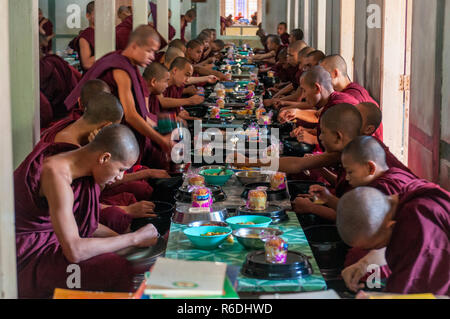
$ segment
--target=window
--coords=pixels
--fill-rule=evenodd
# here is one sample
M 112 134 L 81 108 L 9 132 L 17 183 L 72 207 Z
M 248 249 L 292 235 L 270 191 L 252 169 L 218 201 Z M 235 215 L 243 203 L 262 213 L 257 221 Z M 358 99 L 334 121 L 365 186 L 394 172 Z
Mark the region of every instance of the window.
M 231 15 L 234 19 L 238 17 L 240 13 L 241 15 L 242 19 L 246 20 L 250 23 L 255 12 L 258 12 L 258 0 L 222 0 L 222 16 L 227 17 Z

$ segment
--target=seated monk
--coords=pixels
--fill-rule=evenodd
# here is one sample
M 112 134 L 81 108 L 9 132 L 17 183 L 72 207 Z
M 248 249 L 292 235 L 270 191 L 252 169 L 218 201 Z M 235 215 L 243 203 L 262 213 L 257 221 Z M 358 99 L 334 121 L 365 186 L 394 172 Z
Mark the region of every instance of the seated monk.
M 284 119 L 283 113 L 287 110 L 292 108 L 297 109 L 311 109 L 313 106 L 307 104 L 305 100 L 302 97 L 302 91 L 300 87 L 300 79 L 305 69 L 306 55 L 314 50 L 313 48 L 305 47 L 304 41 L 298 41 L 289 47 L 288 56 L 288 62 L 291 66 L 295 65 L 293 70 L 289 69 L 288 74 L 291 84 L 287 86 L 275 95 L 272 100 L 274 107 L 281 108 L 280 113 L 280 120 Z
M 328 56 L 320 62 L 321 66 L 330 73 L 332 79 L 332 83 L 335 91 L 342 92 L 350 95 L 354 97 L 360 103 L 371 103 L 375 104 L 379 107 L 375 100 L 371 97 L 368 91 L 357 83 L 351 81 L 347 73 L 347 66 L 346 62 L 342 56 L 338 55 L 332 55 Z M 383 141 L 383 128 L 382 123 L 376 132 L 375 132 L 374 136 L 380 140 Z
M 100 93 L 111 93 L 110 87 L 104 81 L 97 79 L 93 79 L 95 80 L 90 80 L 85 83 L 82 87 L 80 96 L 76 104 L 72 109 L 70 115 L 67 117 L 72 119 L 77 120 L 83 116 L 86 107 L 85 107 L 92 98 Z
M 184 120 L 191 119 L 188 112 L 182 109 L 183 106 L 198 105 L 204 102 L 204 97 L 198 95 L 194 95 L 189 98 L 182 98 L 184 88 L 192 76 L 193 70 L 193 66 L 186 58 L 178 57 L 173 61 L 169 70 L 170 76 L 168 87 L 164 92 L 163 95 L 158 96 L 163 111 L 174 114 Z
M 192 40 L 187 43 L 186 48 L 186 54 L 185 56 L 194 67 L 194 72 L 193 76 L 196 77 L 201 76 L 205 76 L 214 75 L 222 81 L 226 81 L 226 77 L 224 73 L 217 71 L 212 69 L 212 64 L 211 67 L 203 65 L 198 65 L 201 60 L 203 52 L 204 47 L 202 42 L 197 40 Z
M 119 234 L 129 232 L 132 219 L 135 218 L 152 217 L 149 214 L 153 212 L 154 205 L 147 201 L 152 195 L 153 190 L 150 186 L 144 179 L 155 177 L 153 170 L 144 170 L 138 173 L 125 174 L 121 181 L 107 186 L 105 190 L 102 190 L 100 201 L 105 204 L 100 213 L 100 220 L 103 225 L 107 226 Z M 99 93 L 90 99 L 83 115 L 80 119 L 76 120 L 72 118 L 65 119 L 57 122 L 43 133 L 40 142 L 45 143 L 60 143 L 71 144 L 78 147 L 85 146 L 94 138 L 96 133 L 106 126 L 115 123 L 121 123 L 123 116 L 123 109 L 116 97 L 108 93 Z
M 336 105 L 345 103 L 346 104 L 356 105 L 359 103 L 353 97 L 344 93 L 334 91 L 331 80 L 331 76 L 325 69 L 320 66 L 316 66 L 302 74 L 300 81 L 300 86 L 307 104 L 312 105 L 319 111 L 317 116 L 317 111 L 313 110 L 295 110 L 293 118 L 300 120 L 300 127 L 294 131 L 294 135 L 297 136 L 298 141 L 312 145 L 320 144 L 316 137 L 320 136 L 320 125 L 314 124 L 316 121 L 320 124 L 322 115 L 329 109 Z M 304 130 L 304 128 L 313 129 L 309 131 Z
M 373 264 L 382 266 L 387 264 L 392 273 L 387 280 L 385 292 L 403 294 L 429 293 L 440 295 L 450 296 L 450 243 L 449 239 L 450 227 L 450 193 L 444 190 L 437 185 L 417 180 L 408 184 L 403 193 L 389 196 L 374 188 L 368 187 L 360 187 L 348 193 L 341 198 L 337 210 L 337 227 L 341 237 L 345 243 L 353 247 L 368 250 L 379 250 L 386 247 L 385 254 L 369 260 L 369 264 L 362 264 L 362 270 L 355 269 L 350 288 L 355 291 L 363 288 L 365 284 L 359 284 L 360 274 L 365 274 L 368 265 Z
M 302 29 L 296 29 L 292 30 L 289 36 L 289 44 L 291 44 L 297 41 L 305 40 L 304 39 L 304 33 Z
M 326 56 L 323 52 L 319 50 L 316 50 L 311 52 L 306 55 L 305 67 L 305 71 L 309 70 L 314 67 L 319 65 L 320 63 Z
M 78 53 L 81 69 L 85 72 L 89 70 L 93 66 L 95 62 L 95 0 L 88 3 L 86 10 L 86 17 L 89 23 L 89 27 L 81 31 L 79 35 L 69 43 L 69 47 Z
M 128 247 L 148 247 L 157 243 L 158 233 L 153 225 L 148 225 L 134 233 L 119 235 L 101 224 L 98 219 L 100 187 L 121 179 L 124 172 L 135 163 L 139 155 L 139 146 L 132 131 L 123 125 L 110 125 L 102 130 L 90 144 L 81 148 L 68 144 L 55 144 L 39 143 L 32 152 L 14 172 L 15 210 L 15 221 L 19 298 L 50 298 L 55 288 L 67 288 L 68 266 L 75 263 L 80 267 L 81 277 L 81 290 L 95 291 L 130 292 L 133 288 L 132 278 L 134 276 L 131 265 L 127 260 L 113 253 Z
M 155 153 L 170 152 L 172 145 L 170 139 L 170 135 L 164 137 L 152 128 L 156 125 L 157 115 L 149 113 L 147 105 L 148 90 L 144 80 L 141 75 L 138 66 L 144 67 L 151 63 L 154 58 L 154 52 L 159 48 L 159 38 L 156 32 L 150 26 L 142 25 L 135 30 L 130 36 L 130 40 L 126 49 L 121 52 L 119 51 L 108 54 L 99 60 L 84 76 L 82 80 L 66 100 L 66 106 L 71 106 L 75 104 L 80 95 L 81 89 L 84 83 L 92 79 L 101 79 L 109 85 L 113 94 L 118 97 L 124 109 L 124 121 L 129 127 L 133 129 L 139 142 L 141 149 L 141 155 L 147 150 Z M 161 163 L 142 163 L 146 166 L 151 167 L 156 167 L 162 164 Z M 160 149 L 156 148 L 156 143 Z M 138 163 L 141 164 L 141 158 Z
M 65 98 L 68 96 L 77 85 L 81 78 L 81 74 L 60 57 L 57 55 L 43 53 L 43 48 L 47 42 L 40 36 L 40 49 L 39 71 L 40 89 L 50 103 L 52 107 L 53 118 L 51 120 L 57 120 L 63 118 L 68 115 L 68 111 L 64 103 Z
M 266 41 L 268 52 L 264 54 L 257 54 L 248 59 L 250 62 L 255 61 L 262 61 L 267 63 L 274 64 L 276 63 L 275 59 L 279 52 L 283 47 L 280 37 L 277 35 L 273 35 L 273 34 L 267 36 Z
M 277 29 L 277 34 L 278 34 L 284 46 L 288 46 L 290 44 L 289 39 L 290 41 L 290 36 L 288 32 L 287 31 L 287 24 L 284 22 L 280 22 Z M 301 39 L 299 40 L 304 40 L 302 39 Z

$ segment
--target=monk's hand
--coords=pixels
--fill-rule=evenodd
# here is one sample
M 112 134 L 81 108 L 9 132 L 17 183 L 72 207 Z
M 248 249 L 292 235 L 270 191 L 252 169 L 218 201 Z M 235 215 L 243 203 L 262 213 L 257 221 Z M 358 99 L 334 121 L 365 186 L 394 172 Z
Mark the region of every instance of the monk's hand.
M 311 200 L 307 197 L 303 196 L 298 196 L 292 204 L 295 213 L 302 214 L 309 214 L 313 213 L 317 205 L 313 204 Z
M 305 131 L 303 131 L 297 138 L 298 142 L 303 143 L 309 144 L 310 145 L 314 145 L 318 144 L 318 140 L 317 137 Z
M 187 87 L 184 91 L 185 94 L 189 95 L 193 95 L 197 94 L 197 88 L 195 86 L 191 85 L 192 86 Z
M 333 196 L 327 188 L 319 185 L 312 185 L 309 190 L 309 194 L 314 198 L 324 203 L 324 204 L 328 204 L 332 196 Z
M 207 82 L 211 84 L 217 83 L 216 82 L 220 79 L 214 75 L 210 75 L 206 77 L 208 78 Z
M 166 170 L 156 169 L 148 169 L 147 171 L 146 169 L 147 177 L 148 178 L 161 179 L 170 178 L 172 178 L 171 177 Z
M 364 277 L 366 275 L 367 271 L 367 264 L 363 259 L 358 262 L 344 269 L 341 274 L 344 281 L 348 289 L 356 293 L 357 292 L 361 289 L 364 289 L 365 285 L 362 283 L 360 283 L 360 279 Z
M 277 109 L 281 108 L 282 106 L 282 101 L 279 99 L 274 99 L 273 107 Z
M 193 95 L 193 96 L 189 98 L 190 104 L 193 105 L 198 105 L 204 102 L 205 98 L 203 96 L 197 95 Z
M 125 207 L 124 208 L 125 212 L 130 215 L 133 219 L 140 218 L 150 218 L 157 217 L 157 216 L 154 212 L 155 204 L 151 202 L 145 201 L 141 201 Z
M 271 92 L 276 93 L 280 91 L 278 88 L 272 87 L 273 88 L 269 88 L 268 91 Z
M 304 131 L 303 127 L 299 127 L 295 129 L 290 133 L 291 138 L 292 137 L 293 137 L 297 138 L 302 135 Z
M 157 230 L 153 224 L 147 224 L 145 227 L 141 228 L 137 231 L 134 233 L 135 239 L 135 246 L 142 248 L 148 247 L 156 245 L 157 242 L 159 237 L 159 234 Z

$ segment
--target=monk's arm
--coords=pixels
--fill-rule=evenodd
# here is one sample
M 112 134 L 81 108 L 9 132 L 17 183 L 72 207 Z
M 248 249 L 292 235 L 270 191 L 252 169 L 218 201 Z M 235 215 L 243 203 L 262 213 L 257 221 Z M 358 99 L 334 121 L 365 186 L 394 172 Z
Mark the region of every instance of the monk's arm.
M 300 87 L 291 94 L 291 95 L 286 96 L 282 98 L 281 97 L 281 101 L 292 101 L 296 102 L 301 98 L 302 92 Z
M 306 122 L 313 123 L 318 123 L 319 121 L 319 119 L 317 115 L 317 111 L 315 110 L 309 110 L 303 109 L 305 110 L 299 110 L 295 112 L 295 118 L 298 119 L 302 120 Z
M 96 231 L 94 232 L 93 237 L 100 238 L 105 238 L 110 237 L 119 236 L 119 234 L 115 232 L 106 226 L 101 224 L 98 224 L 98 227 Z
M 195 68 L 195 70 L 199 75 L 204 76 L 213 75 L 220 79 L 222 81 L 226 80 L 226 75 L 221 72 L 214 70 L 208 68 L 200 65 L 196 65 Z
M 281 89 L 278 93 L 273 96 L 274 99 L 280 97 L 289 93 L 293 91 L 294 88 L 293 87 L 292 83 L 288 85 L 285 88 Z
M 136 245 L 138 244 L 138 239 L 136 235 L 130 234 L 106 238 L 80 238 L 78 227 L 74 217 L 73 209 L 74 201 L 73 191 L 70 185 L 72 181 L 66 176 L 58 172 L 56 166 L 44 165 L 41 177 L 41 194 L 47 199 L 51 221 L 56 235 L 62 248 L 65 257 L 72 263 L 78 263 L 96 256 L 106 253 L 117 251 L 124 248 Z
M 189 98 L 171 98 L 165 97 L 161 94 L 158 98 L 160 102 L 162 108 L 166 109 L 177 108 L 181 106 L 188 106 L 197 105 L 201 103 L 203 102 L 198 99 L 200 97 L 198 96 L 196 97 L 195 95 Z
M 271 57 L 275 57 L 275 51 L 271 51 L 265 54 L 258 54 L 251 57 L 251 60 L 256 61 L 258 61 L 273 58 Z
M 283 106 L 283 110 L 286 109 L 312 109 L 313 107 L 309 105 L 309 104 L 305 102 L 291 101 L 282 101 L 281 104 Z
M 91 68 L 95 62 L 95 57 L 92 53 L 90 46 L 86 39 L 82 38 L 81 37 L 79 41 L 80 49 L 80 57 L 81 63 L 84 69 L 87 70 Z
M 203 76 L 201 77 L 190 77 L 188 80 L 186 85 L 192 85 L 200 83 L 209 82 L 213 78 L 210 76 Z
M 309 211 L 311 212 L 308 213 L 311 213 L 327 220 L 334 221 L 336 221 L 336 210 L 332 208 L 330 208 L 326 206 L 319 205 L 315 205 L 315 208 Z
M 141 134 L 149 138 L 153 141 L 157 143 L 164 149 L 166 149 L 170 147 L 166 142 L 163 136 L 156 132 L 137 111 L 136 108 L 133 95 L 132 93 L 131 80 L 129 76 L 126 72 L 122 70 L 117 69 L 113 71 L 113 77 L 117 84 L 118 88 L 119 98 L 122 104 L 124 111 L 124 115 L 125 121 L 135 129 Z

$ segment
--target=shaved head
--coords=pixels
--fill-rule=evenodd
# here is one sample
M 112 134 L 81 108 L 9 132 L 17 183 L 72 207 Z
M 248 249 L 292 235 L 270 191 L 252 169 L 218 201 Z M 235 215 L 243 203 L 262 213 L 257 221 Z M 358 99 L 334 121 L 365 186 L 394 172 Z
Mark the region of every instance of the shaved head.
M 298 54 L 299 58 L 306 57 L 307 57 L 309 53 L 310 55 L 310 53 L 315 51 L 315 49 L 311 47 L 305 47 L 299 51 Z
M 308 58 L 312 58 L 315 62 L 315 64 L 317 64 L 327 56 L 323 53 L 323 52 L 319 50 L 315 50 L 307 55 Z
M 202 42 L 198 40 L 194 39 L 194 40 L 189 41 L 186 46 L 187 49 L 194 49 L 198 47 L 203 46 L 203 42 Z
M 371 161 L 375 163 L 384 170 L 388 170 L 388 166 L 386 163 L 386 154 L 383 148 L 378 141 L 372 137 L 366 136 L 359 136 L 352 140 L 345 148 L 341 154 L 347 156 L 353 161 L 359 164 L 363 165 Z
M 150 38 L 157 42 L 158 43 L 160 43 L 160 38 L 158 34 L 155 29 L 154 29 L 148 25 L 142 25 L 138 27 L 130 34 L 129 41 L 129 45 L 135 42 L 138 46 L 142 47 L 147 45 Z
M 348 138 L 352 140 L 360 135 L 361 128 L 362 124 L 362 119 L 361 115 L 354 105 L 348 104 L 339 104 L 330 108 L 322 115 L 321 120 L 321 125 L 331 131 L 336 132 L 340 132 Z
M 331 55 L 326 57 L 322 60 L 321 64 L 327 71 L 331 73 L 333 71 L 337 69 L 342 75 L 347 77 L 348 76 L 347 69 L 347 64 L 345 60 L 342 56 L 338 55 Z
M 371 126 L 373 126 L 375 131 L 379 128 L 382 122 L 382 112 L 380 108 L 376 105 L 372 103 L 368 102 L 363 102 L 365 103 L 361 103 L 356 106 L 357 108 L 360 112 L 363 118 L 363 122 L 364 127 Z
M 156 62 L 152 62 L 145 70 L 143 76 L 145 80 L 149 81 L 153 79 L 155 79 L 158 81 L 162 80 L 169 71 L 168 70 L 163 64 Z
M 301 51 L 302 50 L 307 47 L 306 41 L 300 40 L 289 45 L 289 47 L 293 52 L 297 53 Z
M 333 92 L 334 90 L 332 85 L 331 78 L 330 74 L 324 68 L 320 66 L 314 66 L 309 70 L 303 73 L 301 77 L 305 84 L 310 87 L 314 87 L 316 83 L 317 83 L 329 92 Z
M 339 200 L 337 210 L 337 217 L 336 224 L 340 235 L 344 242 L 351 246 L 357 247 L 359 243 L 370 241 L 377 235 L 382 228 L 384 222 L 391 208 L 391 204 L 388 197 L 375 188 L 365 187 L 360 187 L 347 193 Z
M 179 57 L 183 57 L 185 56 L 183 52 L 179 49 L 174 47 L 171 47 L 166 51 L 165 56 L 165 64 L 169 66 L 170 66 L 175 59 Z
M 130 8 L 127 6 L 120 6 L 118 10 L 118 16 L 119 16 L 124 13 L 129 13 L 131 14 Z
M 184 52 L 186 50 L 186 46 L 182 40 L 178 39 L 175 39 L 171 41 L 168 46 L 169 48 L 173 47 L 177 48 L 182 51 Z
M 178 57 L 172 62 L 170 67 L 170 71 L 176 68 L 179 70 L 184 70 L 187 64 L 188 65 L 192 65 L 189 61 L 189 60 L 183 57 Z
M 83 118 L 87 123 L 92 124 L 99 124 L 107 122 L 114 123 L 121 122 L 124 114 L 123 112 L 123 108 L 119 100 L 113 95 L 109 93 L 101 92 L 91 98 L 86 106 Z
M 113 124 L 104 128 L 98 133 L 93 141 L 86 146 L 89 151 L 96 152 L 110 153 L 113 161 L 118 161 L 123 163 L 131 161 L 137 162 L 140 152 L 139 145 L 133 132 L 126 126 L 119 124 Z
M 291 34 L 296 41 L 303 40 L 304 38 L 304 33 L 302 29 L 295 29 L 291 31 Z M 306 42 L 305 45 L 306 47 Z
M 267 41 L 269 41 L 269 40 L 274 44 L 278 46 L 280 46 L 282 42 L 281 43 L 281 38 L 277 35 L 272 34 L 267 37 Z
M 85 108 L 93 97 L 103 92 L 104 93 L 111 93 L 111 90 L 107 83 L 103 81 L 98 79 L 93 79 L 95 80 L 90 80 L 86 82 L 83 86 L 81 91 L 80 100 L 81 106 Z
M 88 14 L 92 14 L 94 12 L 95 8 L 95 1 L 92 1 L 88 3 L 86 7 L 86 13 Z

